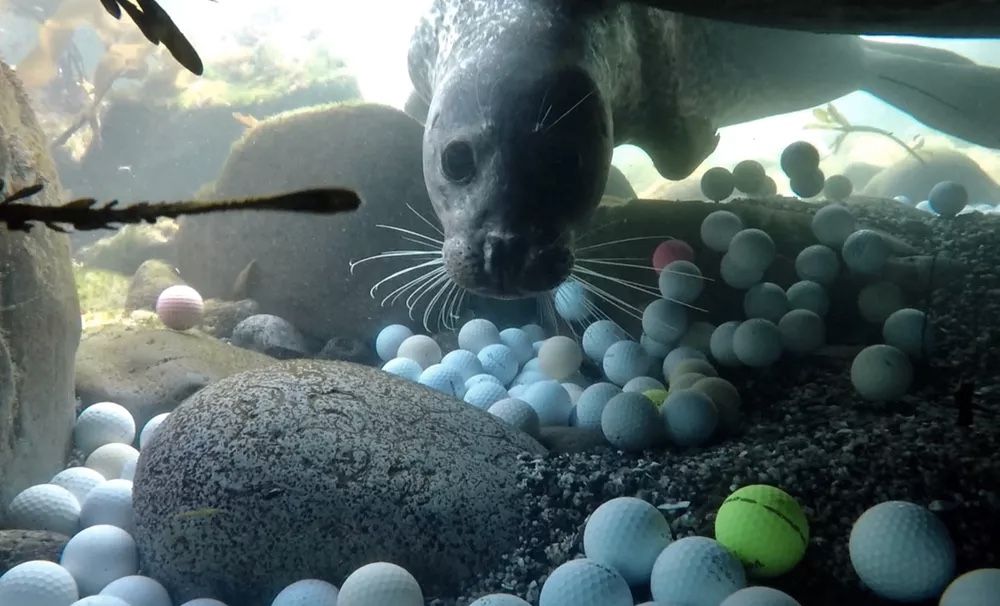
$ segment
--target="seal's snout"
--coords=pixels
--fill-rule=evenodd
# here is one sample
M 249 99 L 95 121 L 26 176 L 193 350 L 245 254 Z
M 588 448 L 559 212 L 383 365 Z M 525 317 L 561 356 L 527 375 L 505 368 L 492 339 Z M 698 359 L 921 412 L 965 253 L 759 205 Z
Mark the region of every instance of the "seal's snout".
M 556 243 L 535 244 L 526 237 L 505 233 L 491 232 L 486 234 L 478 244 L 463 237 L 448 238 L 443 249 L 445 266 L 453 280 L 459 285 L 477 294 L 490 297 L 507 299 L 528 297 L 554 289 L 568 277 L 573 264 L 573 254 L 568 246 Z

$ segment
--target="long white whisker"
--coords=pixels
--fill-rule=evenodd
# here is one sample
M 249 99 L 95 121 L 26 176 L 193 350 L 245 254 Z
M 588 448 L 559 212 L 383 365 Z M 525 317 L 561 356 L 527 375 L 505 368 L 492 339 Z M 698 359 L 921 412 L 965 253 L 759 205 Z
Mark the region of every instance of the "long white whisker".
M 640 321 L 642 318 L 642 311 L 636 307 L 615 296 L 603 289 L 594 285 L 583 278 L 576 277 L 586 289 L 625 313 Z
M 443 246 L 443 241 L 427 235 L 408 229 L 392 225 L 384 224 L 376 224 L 376 227 L 389 230 L 394 231 L 425 240 L 431 243 L 439 246 Z
M 448 329 L 450 328 L 448 324 L 447 315 L 450 303 L 452 299 L 456 294 L 459 287 L 453 280 L 447 288 L 447 293 L 441 305 L 438 316 L 438 326 Z
M 392 291 L 384 297 L 380 303 L 382 307 L 395 304 L 398 299 L 409 290 L 417 287 L 427 281 L 431 280 L 444 273 L 444 269 L 440 268 L 425 273 L 413 279 Z
M 592 314 L 601 320 L 606 320 L 611 322 L 624 334 L 632 337 L 631 333 L 615 320 L 597 304 L 589 300 L 585 302 L 585 304 L 590 312 Z
M 586 94 L 576 103 L 572 106 L 563 114 L 558 118 L 551 124 L 544 128 L 546 132 L 558 124 L 559 122 L 570 114 L 596 92 L 596 90 L 591 90 Z
M 576 263 L 590 263 L 618 267 L 655 270 L 651 265 L 644 265 L 632 264 L 593 258 L 588 259 L 584 258 L 578 258 Z M 714 282 L 713 278 L 707 277 L 699 273 L 699 274 L 674 270 L 670 270 L 662 269 L 661 272 L 665 272 L 670 274 L 688 277 L 710 282 Z
M 437 233 L 443 237 L 445 236 L 442 230 L 418 211 L 411 205 L 407 203 L 407 207 L 419 218 L 432 229 Z
M 388 251 L 357 260 L 349 262 L 350 271 L 353 275 L 354 268 L 359 265 L 367 262 L 381 259 L 420 256 L 441 256 L 440 251 L 421 251 L 399 250 Z
M 676 239 L 671 236 L 664 236 L 640 236 L 621 239 L 609 241 L 582 247 L 576 249 L 577 253 L 584 251 L 613 245 L 646 240 L 669 240 Z
M 443 265 L 443 259 L 433 259 L 395 272 L 377 282 L 370 290 L 370 296 L 374 298 L 374 294 L 381 285 L 398 277 L 417 270 L 428 267 L 441 266 Z M 436 271 L 444 271 L 444 268 L 440 268 Z
M 432 332 L 429 323 L 430 317 L 434 308 L 439 300 L 446 296 L 455 285 L 453 281 L 451 281 L 449 276 L 440 286 L 435 294 L 429 302 L 424 312 L 423 319 L 423 326 L 428 332 Z M 440 329 L 442 325 L 441 320 L 440 314 L 437 328 Z M 442 314 L 444 307 L 444 301 L 442 301 Z
M 661 292 L 657 289 L 647 286 L 641 283 L 606 275 L 583 267 L 575 266 L 573 271 L 578 271 L 586 275 L 600 278 L 613 283 L 628 287 L 645 294 L 651 295 L 657 298 L 663 298 L 679 305 L 701 312 L 707 312 L 706 309 L 669 297 L 663 297 Z
M 447 274 L 444 274 L 422 286 L 412 293 L 406 300 L 406 304 L 409 311 L 409 316 L 411 320 L 415 320 L 414 311 L 419 301 L 432 292 L 440 292 L 439 286 L 445 285 L 450 278 Z
M 450 311 L 451 322 L 450 329 L 454 331 L 457 327 L 457 323 L 461 318 L 461 312 L 464 301 L 468 291 L 465 288 L 459 287 L 459 294 L 456 301 Z
M 593 260 L 608 261 L 631 262 L 641 262 L 649 260 L 645 257 L 578 257 L 576 260 L 581 261 L 585 260 L 589 261 Z M 652 265 L 645 265 L 644 268 L 652 268 Z

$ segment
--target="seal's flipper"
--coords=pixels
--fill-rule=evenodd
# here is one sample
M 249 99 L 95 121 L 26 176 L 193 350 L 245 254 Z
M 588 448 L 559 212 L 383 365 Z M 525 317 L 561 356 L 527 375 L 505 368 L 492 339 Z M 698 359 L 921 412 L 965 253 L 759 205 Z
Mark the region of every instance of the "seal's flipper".
M 410 94 L 407 99 L 403 108 L 405 113 L 423 125 L 426 121 L 427 115 L 429 111 L 429 103 L 425 100 L 414 90 Z
M 979 145 L 1000 149 L 1000 123 L 996 118 L 996 111 L 1000 104 L 1000 69 L 978 65 L 959 55 L 939 49 L 915 48 L 910 46 L 864 41 L 865 53 L 870 75 L 862 88 L 912 116 L 929 127 Z

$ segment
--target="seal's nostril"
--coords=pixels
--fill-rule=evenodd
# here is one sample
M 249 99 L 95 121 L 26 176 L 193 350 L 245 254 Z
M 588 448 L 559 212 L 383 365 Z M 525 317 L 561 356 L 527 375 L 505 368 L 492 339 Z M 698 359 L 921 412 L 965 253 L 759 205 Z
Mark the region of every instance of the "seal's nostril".
M 527 253 L 527 248 L 523 239 L 515 236 L 504 236 L 496 234 L 488 234 L 485 239 L 483 245 L 483 251 L 484 269 L 487 274 L 500 279 L 520 273 L 526 261 Z

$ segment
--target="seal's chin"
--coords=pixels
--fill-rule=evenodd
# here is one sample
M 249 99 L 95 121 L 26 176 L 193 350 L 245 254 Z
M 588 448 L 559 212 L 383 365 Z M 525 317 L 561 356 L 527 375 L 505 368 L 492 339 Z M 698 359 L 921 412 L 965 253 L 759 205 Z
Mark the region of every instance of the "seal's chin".
M 481 296 L 500 299 L 515 299 L 532 297 L 556 288 L 569 277 L 573 264 L 573 253 L 568 245 L 557 243 L 532 243 L 518 237 L 508 237 L 489 235 L 476 241 L 462 236 L 446 238 L 443 249 L 444 267 L 453 281 L 459 286 Z

